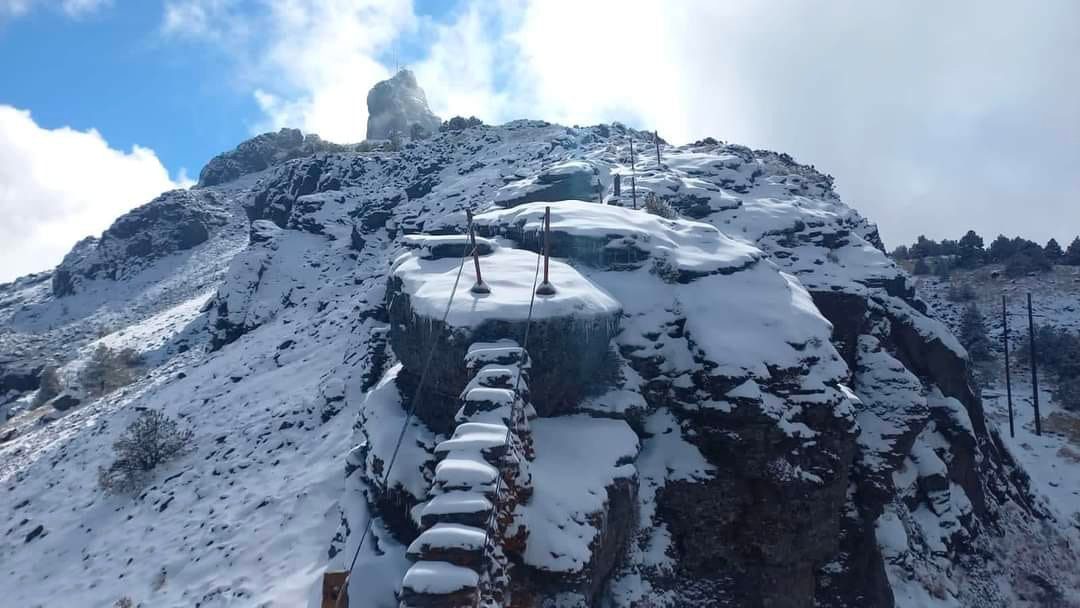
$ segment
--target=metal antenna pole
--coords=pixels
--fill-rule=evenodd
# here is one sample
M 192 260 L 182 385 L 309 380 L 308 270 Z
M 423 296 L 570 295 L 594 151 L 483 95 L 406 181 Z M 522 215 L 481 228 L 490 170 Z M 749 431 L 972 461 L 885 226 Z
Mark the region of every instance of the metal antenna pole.
M 483 281 L 482 278 L 479 260 L 478 249 L 475 237 L 475 229 L 471 210 L 466 210 L 469 226 L 469 233 L 472 249 L 472 255 L 474 263 L 476 280 L 470 291 L 475 294 L 489 294 L 491 290 Z
M 536 295 L 547 296 L 554 295 L 556 291 L 554 287 L 549 280 L 550 235 L 550 206 L 545 207 L 544 228 L 544 241 L 543 245 L 544 251 L 544 257 L 543 261 L 544 267 L 544 275 L 543 282 L 539 285 L 535 291 Z
M 1002 294 L 1003 345 L 1004 347 L 1005 369 L 1005 374 L 1009 421 L 1010 437 L 1015 437 L 1013 408 L 1011 388 L 1009 345 L 1009 334 L 1007 317 L 1006 296 Z
M 1029 322 L 1031 371 L 1032 380 L 1033 400 L 1036 434 L 1041 436 L 1041 421 L 1039 405 L 1039 399 L 1037 369 L 1037 354 L 1035 340 L 1035 329 L 1033 321 L 1032 302 L 1030 291 L 1027 295 L 1027 302 Z

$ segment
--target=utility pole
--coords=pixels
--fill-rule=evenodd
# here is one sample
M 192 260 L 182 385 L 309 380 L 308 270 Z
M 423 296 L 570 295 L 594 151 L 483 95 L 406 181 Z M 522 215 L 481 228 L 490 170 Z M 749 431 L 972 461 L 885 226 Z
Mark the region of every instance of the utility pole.
M 658 135 L 658 129 L 654 133 L 654 139 L 656 151 L 658 169 L 662 168 L 662 164 L 660 144 L 660 139 Z
M 1002 294 L 1003 345 L 1004 347 L 1005 369 L 1005 375 L 1007 394 L 1007 398 L 1009 421 L 1010 437 L 1015 437 L 1013 408 L 1011 388 L 1009 346 L 1009 337 L 1006 302 L 1006 296 Z
M 1039 397 L 1037 371 L 1037 355 L 1035 341 L 1035 329 L 1033 321 L 1032 302 L 1030 291 L 1027 295 L 1027 301 L 1029 324 L 1030 350 L 1033 402 L 1036 434 L 1041 436 L 1041 420 L 1039 406 Z
M 630 143 L 630 151 L 632 171 L 631 182 L 632 192 L 633 208 L 637 210 L 636 197 L 636 168 L 633 144 L 633 140 L 631 136 Z

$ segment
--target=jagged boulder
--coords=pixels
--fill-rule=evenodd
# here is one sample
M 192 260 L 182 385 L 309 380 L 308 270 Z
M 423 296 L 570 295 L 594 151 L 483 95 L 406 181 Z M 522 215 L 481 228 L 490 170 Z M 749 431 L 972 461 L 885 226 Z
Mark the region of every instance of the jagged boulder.
M 249 173 L 258 172 L 291 159 L 310 156 L 318 152 L 337 152 L 346 150 L 347 146 L 336 144 L 322 140 L 318 135 L 310 133 L 305 135 L 298 129 L 282 128 L 278 133 L 269 132 L 261 134 L 240 144 L 233 150 L 214 157 L 200 171 L 198 187 L 212 186 L 229 182 Z
M 366 139 L 390 139 L 394 137 L 420 139 L 438 132 L 442 124 L 441 119 L 430 111 L 425 94 L 418 84 L 415 75 L 409 70 L 403 69 L 391 78 L 377 83 L 369 92 L 367 97 L 368 117 Z

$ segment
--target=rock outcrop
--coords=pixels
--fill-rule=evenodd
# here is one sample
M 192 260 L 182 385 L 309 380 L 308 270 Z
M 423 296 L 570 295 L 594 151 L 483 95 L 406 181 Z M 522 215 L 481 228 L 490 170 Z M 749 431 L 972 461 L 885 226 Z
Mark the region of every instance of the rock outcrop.
M 439 131 L 443 121 L 429 109 L 425 94 L 418 84 L 414 74 L 409 69 L 402 69 L 390 79 L 377 83 L 369 92 L 367 98 L 368 117 L 366 139 L 370 140 L 399 138 L 422 139 Z
M 261 134 L 240 144 L 233 150 L 214 157 L 200 171 L 198 187 L 206 187 L 227 183 L 247 174 L 258 172 L 291 159 L 309 156 L 319 152 L 336 152 L 348 149 L 346 146 L 325 141 L 315 134 L 309 133 L 305 135 L 299 129 L 283 128 L 277 133 L 270 132 Z
M 135 209 L 116 220 L 99 238 L 90 237 L 79 242 L 55 269 L 52 279 L 52 291 L 57 296 L 67 296 L 78 292 L 81 282 L 100 278 L 120 280 L 131 276 L 155 260 L 177 252 L 189 250 L 208 240 L 211 233 L 227 223 L 229 215 L 216 193 L 204 190 L 174 190 L 161 195 L 149 203 Z

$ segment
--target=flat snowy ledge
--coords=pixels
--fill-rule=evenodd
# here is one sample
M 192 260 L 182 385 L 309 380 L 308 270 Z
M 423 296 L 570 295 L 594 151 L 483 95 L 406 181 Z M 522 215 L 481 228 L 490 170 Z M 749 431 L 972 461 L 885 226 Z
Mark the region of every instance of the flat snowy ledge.
M 754 246 L 729 238 L 713 225 L 682 219 L 667 219 L 639 210 L 582 201 L 569 200 L 549 203 L 530 203 L 507 209 L 489 211 L 476 216 L 475 221 L 478 226 L 501 228 L 512 226 L 526 234 L 538 234 L 542 231 L 545 209 L 551 207 L 551 232 L 587 239 L 609 242 L 609 247 L 623 248 L 631 246 L 653 257 L 662 257 L 679 269 L 698 274 L 736 270 L 747 266 L 764 257 L 763 253 Z
M 474 294 L 470 290 L 474 280 L 471 264 L 464 270 L 447 320 L 449 325 L 457 327 L 474 327 L 488 320 L 523 321 L 528 318 L 537 267 L 537 254 L 523 250 L 496 248 L 494 252 L 479 259 L 483 278 L 490 289 L 489 294 Z M 392 276 L 401 281 L 402 293 L 408 296 L 413 312 L 422 317 L 441 319 L 457 277 L 460 259 L 425 259 L 416 253 L 410 252 L 401 255 L 392 266 Z M 533 306 L 532 318 L 617 316 L 621 309 L 618 302 L 567 264 L 552 260 L 550 266 L 550 279 L 557 289 L 553 296 L 536 297 Z

